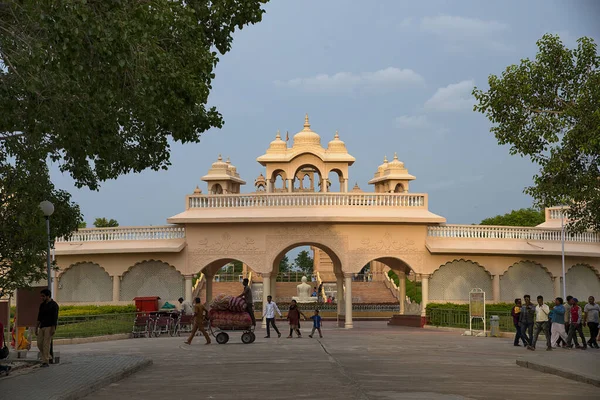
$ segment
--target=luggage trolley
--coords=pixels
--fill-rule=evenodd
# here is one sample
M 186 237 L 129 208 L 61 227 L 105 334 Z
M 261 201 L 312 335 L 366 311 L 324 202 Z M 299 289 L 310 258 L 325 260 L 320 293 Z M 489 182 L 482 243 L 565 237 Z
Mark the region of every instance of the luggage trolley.
M 249 344 L 254 342 L 256 338 L 254 331 L 255 327 L 251 325 L 247 326 L 226 326 L 215 324 L 214 320 L 209 319 L 208 328 L 210 334 L 216 339 L 217 343 L 222 344 L 226 344 L 229 340 L 229 334 L 226 332 L 242 332 L 241 339 L 244 344 Z M 246 314 L 245 310 L 244 312 L 238 312 L 241 314 Z

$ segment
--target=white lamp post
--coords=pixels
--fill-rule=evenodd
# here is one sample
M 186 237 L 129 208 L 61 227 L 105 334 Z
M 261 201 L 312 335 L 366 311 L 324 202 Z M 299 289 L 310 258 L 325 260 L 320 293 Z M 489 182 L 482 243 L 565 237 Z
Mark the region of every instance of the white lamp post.
M 563 292 L 563 298 L 567 299 L 566 298 L 566 286 L 565 263 L 565 238 L 564 215 L 564 207 L 561 207 L 561 242 L 562 250 L 561 248 L 562 264 L 562 270 Z
M 52 291 L 51 263 L 51 247 L 50 228 L 50 224 L 49 217 L 53 214 L 54 210 L 54 205 L 49 201 L 42 201 L 39 206 L 42 211 L 44 215 L 46 220 L 47 242 L 47 272 L 48 290 Z

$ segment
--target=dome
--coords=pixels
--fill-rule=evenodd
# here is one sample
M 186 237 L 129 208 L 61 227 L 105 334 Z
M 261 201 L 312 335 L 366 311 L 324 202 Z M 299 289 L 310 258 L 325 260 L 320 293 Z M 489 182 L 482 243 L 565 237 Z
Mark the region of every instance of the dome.
M 388 164 L 388 168 L 391 170 L 405 169 L 404 168 L 404 163 L 398 160 L 397 153 L 394 153 L 394 157 L 393 161 Z
M 305 117 L 304 129 L 293 136 L 293 147 L 300 146 L 321 146 L 320 140 L 320 136 L 318 134 L 311 130 L 309 120 L 308 113 Z
M 280 132 L 278 129 L 276 136 L 276 139 L 270 143 L 270 145 L 267 151 L 281 151 L 285 152 L 287 149 L 287 143 L 281 139 Z
M 378 168 L 378 172 L 382 172 L 388 168 L 388 163 L 387 156 L 384 156 L 383 164 L 381 164 Z
M 347 153 L 347 150 L 345 144 L 342 140 L 339 139 L 339 135 L 337 130 L 334 136 L 334 139 L 328 143 L 328 151 L 333 152 L 343 153 Z
M 218 160 L 212 164 L 212 169 L 220 169 L 227 170 L 229 166 L 229 164 L 225 162 L 224 163 L 222 157 L 219 153 Z

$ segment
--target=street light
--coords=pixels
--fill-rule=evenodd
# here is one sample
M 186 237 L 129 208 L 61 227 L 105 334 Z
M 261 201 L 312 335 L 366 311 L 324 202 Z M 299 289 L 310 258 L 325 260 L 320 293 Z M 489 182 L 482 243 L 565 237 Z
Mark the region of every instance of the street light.
M 562 270 L 563 292 L 563 298 L 566 298 L 566 287 L 565 264 L 565 238 L 564 215 L 564 206 L 560 208 L 561 216 L 561 246 L 562 266 Z
M 47 242 L 47 274 L 48 290 L 52 291 L 51 265 L 51 249 L 50 228 L 50 224 L 49 217 L 53 214 L 54 210 L 54 205 L 49 201 L 42 201 L 39 206 L 42 211 L 44 215 L 46 220 Z

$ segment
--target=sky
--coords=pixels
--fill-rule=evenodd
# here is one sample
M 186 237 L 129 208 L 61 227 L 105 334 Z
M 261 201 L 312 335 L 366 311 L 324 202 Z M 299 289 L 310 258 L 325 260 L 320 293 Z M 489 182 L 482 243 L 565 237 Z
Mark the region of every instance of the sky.
M 185 210 L 184 198 L 198 185 L 206 194 L 206 183 L 200 180 L 220 154 L 229 157 L 246 183 L 241 192 L 254 192 L 253 181 L 265 169 L 255 161 L 267 148 L 278 130 L 294 134 L 302 130 L 305 112 L 309 114 L 312 129 L 319 134 L 324 147 L 337 131 L 356 161 L 350 169 L 350 188 L 357 182 L 364 191 L 374 191 L 367 183 L 386 156 L 391 160 L 395 151 L 416 180 L 411 183 L 410 192 L 429 193 L 429 210 L 445 217 L 448 223 L 478 224 L 482 219 L 532 205 L 532 200 L 522 192 L 538 169 L 528 159 L 509 155 L 509 147 L 498 145 L 485 116 L 472 110 L 474 102 L 471 93 L 474 86 L 486 90 L 488 75 L 501 73 L 507 66 L 536 55 L 536 42 L 545 33 L 558 33 L 565 44 L 573 48 L 580 36 L 592 36 L 598 44 L 600 37 L 600 1 L 421 1 L 379 0 L 375 1 L 323 0 L 284 1 L 271 0 L 261 23 L 236 32 L 231 52 L 221 57 L 209 102 L 218 108 L 225 120 L 224 128 L 205 132 L 200 143 L 172 146 L 170 170 L 126 175 L 103 184 L 99 192 L 75 188 L 71 179 L 53 167 L 52 178 L 57 186 L 70 191 L 81 208 L 89 227 L 96 217 L 115 218 L 121 226 L 164 225 L 169 217 Z

